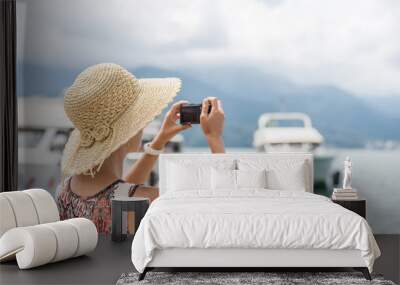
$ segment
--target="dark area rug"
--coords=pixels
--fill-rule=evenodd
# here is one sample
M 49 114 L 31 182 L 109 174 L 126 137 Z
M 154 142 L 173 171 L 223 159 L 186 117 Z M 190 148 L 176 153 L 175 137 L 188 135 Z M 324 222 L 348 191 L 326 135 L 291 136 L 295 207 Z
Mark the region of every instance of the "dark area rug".
M 295 284 L 316 284 L 339 285 L 356 284 L 396 285 L 392 281 L 384 280 L 381 275 L 372 275 L 373 281 L 366 280 L 360 272 L 319 272 L 315 273 L 311 272 L 148 272 L 144 280 L 138 281 L 139 273 L 134 273 L 122 274 L 116 285 L 147 284 L 155 284 L 159 285 L 168 284 L 174 285 L 193 284 L 211 284 L 216 285 L 220 284 L 224 285 L 239 284 L 271 284 L 275 285 L 280 284 L 288 285 Z

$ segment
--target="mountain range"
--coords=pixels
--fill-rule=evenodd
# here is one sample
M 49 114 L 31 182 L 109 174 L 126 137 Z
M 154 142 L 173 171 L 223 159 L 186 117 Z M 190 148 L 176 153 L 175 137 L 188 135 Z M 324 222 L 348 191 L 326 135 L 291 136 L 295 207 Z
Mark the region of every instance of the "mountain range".
M 216 96 L 222 100 L 226 116 L 224 138 L 227 146 L 234 147 L 251 147 L 253 134 L 257 126 L 258 117 L 264 112 L 304 112 L 310 116 L 314 125 L 325 138 L 326 144 L 338 147 L 363 147 L 368 141 L 381 140 L 400 140 L 400 96 L 387 97 L 383 96 L 365 97 L 356 96 L 333 86 L 304 86 L 296 84 L 287 79 L 263 73 L 258 70 L 241 66 L 226 66 L 204 70 L 189 69 L 173 70 L 167 70 L 151 67 L 142 67 L 129 70 L 137 77 L 178 77 L 182 79 L 183 85 L 178 100 L 184 99 L 194 103 L 200 103 L 203 97 Z M 19 96 L 61 96 L 63 89 L 72 83 L 79 70 L 64 69 L 26 63 L 18 65 L 17 73 L 19 85 L 17 89 Z M 185 132 L 185 144 L 191 146 L 204 146 L 206 143 L 199 127 L 196 126 Z

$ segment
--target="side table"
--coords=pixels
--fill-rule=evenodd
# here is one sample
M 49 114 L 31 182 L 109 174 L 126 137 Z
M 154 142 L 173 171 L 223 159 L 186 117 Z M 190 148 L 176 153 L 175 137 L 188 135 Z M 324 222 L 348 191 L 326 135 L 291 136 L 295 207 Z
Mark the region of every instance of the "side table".
M 340 205 L 345 208 L 356 213 L 361 216 L 361 217 L 366 218 L 366 201 L 365 199 L 347 200 L 334 200 L 332 199 L 333 202 Z
M 149 206 L 150 202 L 148 198 L 136 197 L 126 197 L 122 198 L 116 198 L 112 199 L 112 206 L 111 204 L 112 212 L 112 222 L 111 239 L 114 241 L 122 241 L 126 239 L 128 235 L 134 235 L 137 229 Z

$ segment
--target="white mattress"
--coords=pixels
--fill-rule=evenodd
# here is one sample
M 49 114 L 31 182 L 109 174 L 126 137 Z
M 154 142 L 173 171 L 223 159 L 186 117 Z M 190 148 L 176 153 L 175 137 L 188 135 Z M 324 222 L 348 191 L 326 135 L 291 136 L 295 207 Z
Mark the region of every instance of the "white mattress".
M 209 197 L 205 196 L 199 197 L 195 192 L 187 191 L 178 194 L 173 192 L 164 194 L 153 203 L 141 223 L 132 244 L 132 261 L 138 271 L 142 272 L 153 258 L 155 250 L 174 248 L 196 248 L 200 249 L 215 248 L 279 249 L 310 249 L 359 250 L 366 266 L 372 271 L 374 260 L 381 254 L 375 241 L 368 223 L 360 216 L 332 202 L 326 197 L 305 192 L 248 189 L 235 196 Z
M 149 267 L 237 267 L 241 268 L 252 267 L 344 267 L 365 267 L 365 263 L 359 250 L 343 250 L 321 249 L 266 249 L 252 248 L 248 249 L 242 248 L 211 248 L 205 249 L 193 248 L 170 248 L 168 249 L 155 249 L 153 258 L 148 264 Z

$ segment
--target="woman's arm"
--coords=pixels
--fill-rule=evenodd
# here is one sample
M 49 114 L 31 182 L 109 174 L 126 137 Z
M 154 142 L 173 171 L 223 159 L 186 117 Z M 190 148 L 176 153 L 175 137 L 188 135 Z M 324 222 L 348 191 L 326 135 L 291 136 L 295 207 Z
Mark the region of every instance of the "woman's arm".
M 209 97 L 203 100 L 202 111 L 200 118 L 201 126 L 206 138 L 212 153 L 225 153 L 225 148 L 223 139 L 224 119 L 224 113 L 221 101 L 214 97 Z M 211 105 L 211 111 L 209 114 L 208 111 Z
M 209 146 L 212 153 L 225 153 L 225 148 L 223 139 L 222 137 L 220 138 L 207 138 L 207 141 Z
M 177 134 L 182 131 L 191 127 L 191 125 L 181 125 L 176 123 L 177 119 L 178 121 L 181 105 L 188 102 L 185 101 L 180 101 L 175 103 L 167 113 L 164 120 L 159 133 L 157 135 L 153 140 L 150 146 L 154 149 L 159 150 L 163 149 L 166 144 Z M 150 155 L 145 153 L 129 170 L 123 179 L 127 182 L 137 184 L 142 184 L 146 182 L 159 156 L 154 155 Z

